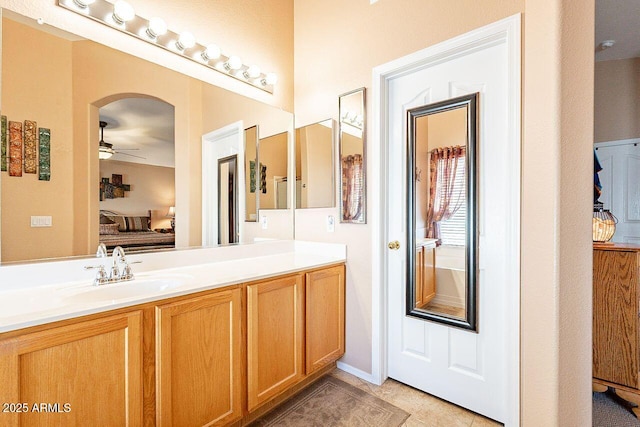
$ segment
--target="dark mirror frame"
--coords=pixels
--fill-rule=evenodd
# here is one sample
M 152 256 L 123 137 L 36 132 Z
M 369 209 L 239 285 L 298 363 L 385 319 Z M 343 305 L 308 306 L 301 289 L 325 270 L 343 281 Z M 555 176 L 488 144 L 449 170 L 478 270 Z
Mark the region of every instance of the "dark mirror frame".
M 477 159 L 478 143 L 477 139 L 478 123 L 478 114 L 477 105 L 479 94 L 475 93 L 414 108 L 407 111 L 407 171 L 406 175 L 407 191 L 407 223 L 406 308 L 406 315 L 477 332 L 478 232 L 478 176 Z M 416 238 L 415 234 L 416 220 L 415 209 L 416 191 L 415 186 L 416 122 L 418 118 L 467 106 L 467 152 L 465 157 L 466 169 L 466 206 L 467 210 L 466 227 L 465 255 L 466 303 L 464 319 L 422 310 L 415 309 L 415 277 L 416 261 L 415 252 Z

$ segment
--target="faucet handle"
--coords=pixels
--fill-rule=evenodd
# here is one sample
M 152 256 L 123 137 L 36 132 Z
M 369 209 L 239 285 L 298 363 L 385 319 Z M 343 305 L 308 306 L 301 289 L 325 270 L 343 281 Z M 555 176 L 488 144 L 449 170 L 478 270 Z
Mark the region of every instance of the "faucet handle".
M 84 266 L 84 269 L 87 270 L 97 269 L 98 271 L 94 280 L 94 285 L 98 286 L 101 285 L 105 284 L 108 280 L 107 274 L 105 269 L 103 265 L 96 265 L 94 266 Z
M 143 262 L 141 261 L 134 261 L 130 262 L 126 262 L 122 272 L 121 278 L 125 280 L 130 280 L 134 278 L 134 276 L 132 270 L 130 266 L 132 264 L 138 264 Z

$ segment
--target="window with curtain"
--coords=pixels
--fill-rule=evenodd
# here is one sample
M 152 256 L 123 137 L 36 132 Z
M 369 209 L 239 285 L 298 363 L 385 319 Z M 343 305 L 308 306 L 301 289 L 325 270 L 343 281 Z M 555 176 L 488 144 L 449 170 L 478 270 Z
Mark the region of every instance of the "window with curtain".
M 444 244 L 449 245 L 465 245 L 466 199 L 466 179 L 465 175 L 466 166 L 465 162 L 466 148 L 461 146 L 453 146 L 434 149 L 430 153 L 430 165 L 429 202 L 427 212 L 427 237 L 438 239 L 438 245 Z

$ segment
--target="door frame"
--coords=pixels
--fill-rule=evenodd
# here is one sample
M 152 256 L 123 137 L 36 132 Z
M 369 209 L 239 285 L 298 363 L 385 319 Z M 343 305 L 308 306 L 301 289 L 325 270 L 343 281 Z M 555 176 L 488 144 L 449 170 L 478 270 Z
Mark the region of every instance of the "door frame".
M 238 121 L 203 135 L 202 136 L 202 171 L 201 175 L 202 181 L 202 246 L 216 246 L 218 241 L 218 160 L 232 155 L 237 155 L 239 159 L 244 159 L 244 129 L 242 121 Z M 238 161 L 237 167 L 238 203 L 238 215 L 244 215 L 245 209 L 244 184 L 244 161 Z M 244 220 L 237 225 L 241 242 L 244 232 Z
M 506 42 L 508 53 L 508 140 L 519 142 L 506 147 L 510 160 L 510 175 L 519 178 L 510 181 L 509 194 L 511 221 L 504 227 L 509 240 L 508 253 L 512 254 L 510 259 L 506 260 L 510 281 L 517 284 L 505 298 L 508 307 L 505 321 L 507 350 L 507 394 L 509 398 L 506 425 L 518 426 L 520 417 L 520 209 L 521 191 L 521 15 L 517 14 L 374 68 L 372 87 L 372 123 L 369 167 L 381 172 L 371 176 L 371 181 L 372 267 L 372 298 L 372 372 L 369 378 L 373 383 L 380 384 L 388 377 L 387 366 L 388 359 L 387 302 L 388 285 L 386 280 L 387 252 L 387 242 L 391 240 L 386 231 L 386 199 L 389 168 L 386 155 L 390 146 L 388 138 L 389 120 L 388 98 L 389 82 L 394 79 L 440 63 L 465 52 Z M 482 243 L 479 249 L 479 264 L 483 266 Z

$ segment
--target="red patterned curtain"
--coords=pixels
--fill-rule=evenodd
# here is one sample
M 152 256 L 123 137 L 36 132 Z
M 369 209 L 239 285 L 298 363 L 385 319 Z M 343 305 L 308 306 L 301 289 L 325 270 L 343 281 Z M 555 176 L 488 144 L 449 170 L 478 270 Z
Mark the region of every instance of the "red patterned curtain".
M 361 154 L 357 154 L 347 156 L 342 158 L 342 187 L 343 220 L 355 220 L 359 218 L 362 212 L 363 206 L 363 159 Z
M 465 199 L 462 192 L 454 193 L 454 185 L 459 162 L 465 163 L 466 148 L 461 146 L 454 146 L 434 149 L 430 153 L 430 170 L 429 193 L 427 216 L 427 230 L 426 237 L 438 239 L 438 244 L 440 244 L 441 235 L 440 232 L 440 222 L 445 221 L 453 216 L 462 205 Z

